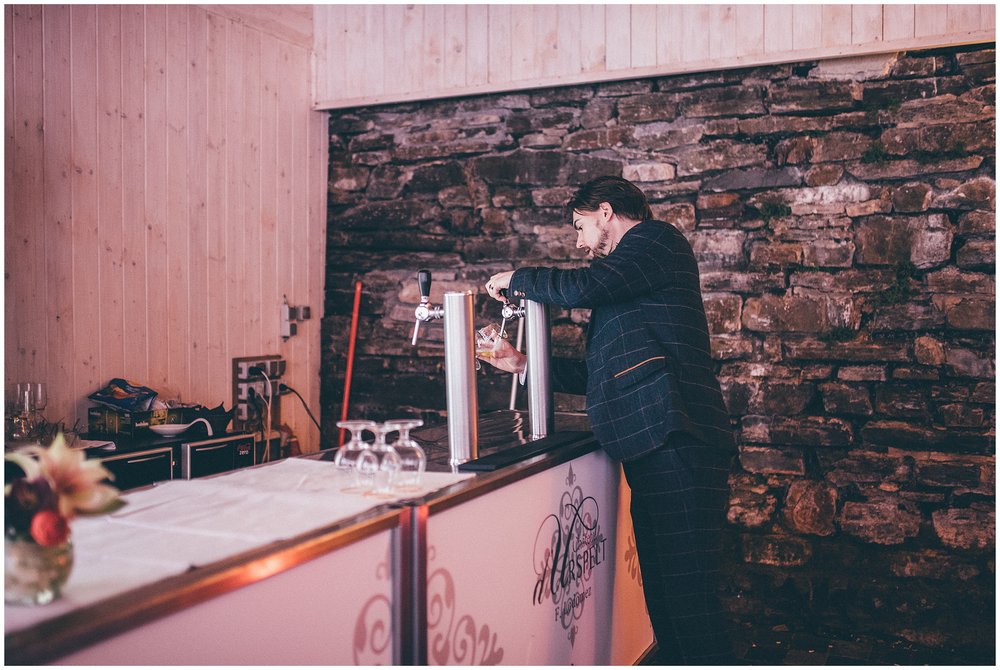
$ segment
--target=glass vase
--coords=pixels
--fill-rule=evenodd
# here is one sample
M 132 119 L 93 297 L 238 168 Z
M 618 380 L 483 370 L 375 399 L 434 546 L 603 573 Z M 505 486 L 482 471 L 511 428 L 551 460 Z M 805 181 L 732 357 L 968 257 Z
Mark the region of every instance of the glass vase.
M 20 605 L 44 605 L 61 597 L 61 589 L 69 577 L 73 564 L 73 551 L 72 542 L 68 539 L 62 544 L 50 547 L 41 546 L 30 539 L 5 537 L 5 603 Z

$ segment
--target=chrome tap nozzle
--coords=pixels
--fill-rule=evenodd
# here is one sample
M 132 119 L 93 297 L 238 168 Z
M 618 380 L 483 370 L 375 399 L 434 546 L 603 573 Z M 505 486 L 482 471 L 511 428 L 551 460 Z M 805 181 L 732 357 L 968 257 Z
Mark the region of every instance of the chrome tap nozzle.
M 525 314 L 525 308 L 523 304 L 519 307 L 510 302 L 505 288 L 500 291 L 501 296 L 506 300 L 501 310 L 502 321 L 501 323 L 500 336 L 504 337 L 507 322 L 515 318 L 523 318 Z

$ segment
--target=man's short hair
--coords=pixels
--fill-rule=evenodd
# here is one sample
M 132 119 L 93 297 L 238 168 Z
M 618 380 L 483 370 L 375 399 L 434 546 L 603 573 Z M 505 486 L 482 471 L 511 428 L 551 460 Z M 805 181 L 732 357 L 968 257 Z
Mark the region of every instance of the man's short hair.
M 621 177 L 613 176 L 601 176 L 582 185 L 568 203 L 566 207 L 566 214 L 571 224 L 574 217 L 574 211 L 592 212 L 598 210 L 601 202 L 608 202 L 617 215 L 633 220 L 642 221 L 652 219 L 652 213 L 644 193 L 631 182 Z

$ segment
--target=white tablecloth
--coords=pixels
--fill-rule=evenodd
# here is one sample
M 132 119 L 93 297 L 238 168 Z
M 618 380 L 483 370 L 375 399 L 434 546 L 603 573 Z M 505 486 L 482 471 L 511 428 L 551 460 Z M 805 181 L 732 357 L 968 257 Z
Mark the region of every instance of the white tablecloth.
M 353 483 L 330 462 L 293 458 L 262 467 L 246 469 L 207 479 L 169 481 L 148 489 L 122 495 L 127 504 L 111 515 L 77 518 L 71 523 L 75 558 L 73 570 L 60 600 L 42 607 L 5 606 L 5 632 L 14 631 L 117 594 L 261 546 L 341 521 L 387 502 L 422 496 L 475 475 L 425 472 L 420 490 L 382 499 L 342 491 Z

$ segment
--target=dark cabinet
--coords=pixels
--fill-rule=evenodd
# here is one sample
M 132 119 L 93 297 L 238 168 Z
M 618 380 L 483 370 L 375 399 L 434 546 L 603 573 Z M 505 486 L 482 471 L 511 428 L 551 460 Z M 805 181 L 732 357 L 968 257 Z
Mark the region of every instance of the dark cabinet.
M 225 472 L 254 464 L 254 436 L 245 434 L 221 438 L 208 439 L 201 441 L 181 444 L 181 478 L 190 479 Z
M 174 468 L 173 449 L 170 446 L 99 458 L 102 464 L 113 476 L 112 484 L 120 490 L 126 490 L 152 484 L 156 482 L 173 479 Z
M 182 438 L 175 437 L 171 439 L 157 438 L 144 442 L 123 440 L 115 452 L 111 454 L 96 448 L 87 450 L 87 457 L 98 459 L 115 478 L 109 482 L 122 491 L 177 478 L 188 479 L 223 473 L 255 464 L 255 442 L 253 434 L 243 433 L 184 442 Z

